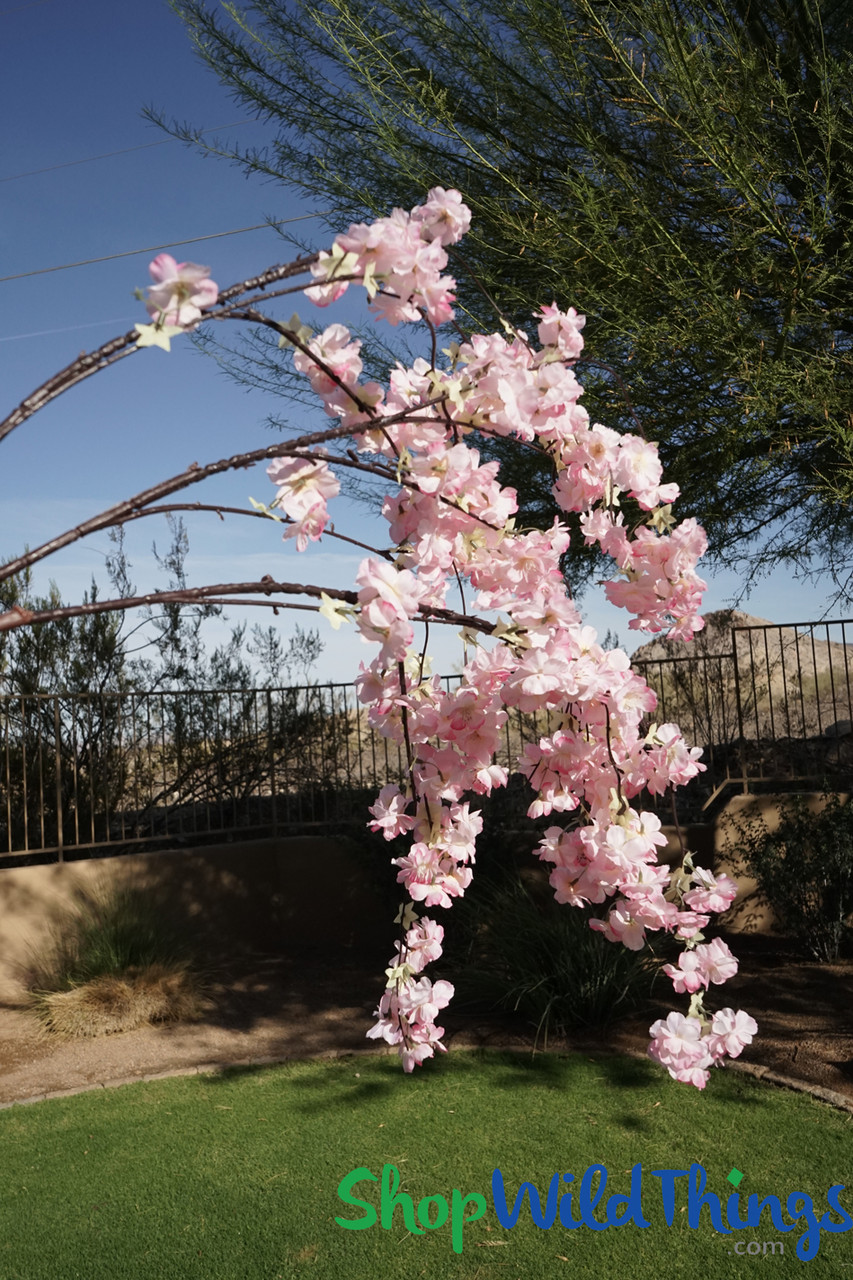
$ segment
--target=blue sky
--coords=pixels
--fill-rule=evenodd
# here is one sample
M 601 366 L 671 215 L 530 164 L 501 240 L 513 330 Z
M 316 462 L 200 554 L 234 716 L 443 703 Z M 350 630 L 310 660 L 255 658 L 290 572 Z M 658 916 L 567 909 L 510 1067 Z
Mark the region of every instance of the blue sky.
M 253 121 L 195 58 L 178 17 L 160 0 L 131 5 L 109 0 L 44 0 L 1 8 L 0 93 L 6 125 L 0 161 L 0 277 L 155 246 L 317 212 L 282 186 L 247 177 L 224 160 L 204 158 L 164 136 L 141 116 L 145 104 L 235 141 L 261 143 L 269 126 Z M 170 353 L 143 351 L 62 396 L 3 442 L 0 557 L 8 558 L 184 467 L 273 443 L 264 417 L 287 410 L 278 400 L 237 387 L 189 345 L 178 339 Z M 101 263 L 0 282 L 0 371 L 6 412 L 73 357 L 146 319 L 132 291 L 147 284 L 150 251 Z M 360 557 L 323 542 L 299 557 L 272 524 L 202 514 L 189 518 L 191 584 L 254 579 L 264 576 L 350 588 Z M 216 283 L 224 287 L 291 255 L 274 231 L 266 229 L 174 248 L 174 257 L 210 264 Z M 825 594 L 780 574 L 760 584 L 745 607 L 777 623 L 821 616 Z M 79 598 L 93 573 L 104 582 L 105 533 L 76 545 L 46 563 L 35 582 L 43 590 L 52 576 L 69 602 Z M 316 678 L 349 680 L 374 651 L 346 630 L 336 633 L 317 619 L 326 649 L 314 672 Z M 262 468 L 210 481 L 188 496 L 245 508 L 250 495 L 267 501 L 273 493 Z M 150 542 L 168 543 L 164 521 L 152 519 L 132 526 L 127 537 L 136 588 L 143 592 L 158 583 Z M 333 515 L 340 531 L 384 545 L 384 525 L 360 505 L 340 499 Z M 613 627 L 628 649 L 635 647 L 624 613 L 610 608 L 597 591 L 583 603 L 587 618 L 602 631 Z M 454 635 L 435 627 L 437 667 L 450 672 L 462 658 Z M 735 580 L 725 575 L 712 583 L 705 608 L 724 607 L 738 588 Z M 293 229 L 324 247 L 330 238 L 320 222 L 303 221 Z M 298 310 L 317 325 L 354 316 L 317 311 L 306 301 Z M 294 405 L 293 425 L 314 429 L 326 418 Z M 274 621 L 268 611 L 231 609 L 232 620 Z M 311 615 L 283 613 L 277 621 L 287 635 Z M 127 153 L 85 163 L 70 163 L 116 151 Z M 226 628 L 215 622 L 209 638 L 221 640 Z

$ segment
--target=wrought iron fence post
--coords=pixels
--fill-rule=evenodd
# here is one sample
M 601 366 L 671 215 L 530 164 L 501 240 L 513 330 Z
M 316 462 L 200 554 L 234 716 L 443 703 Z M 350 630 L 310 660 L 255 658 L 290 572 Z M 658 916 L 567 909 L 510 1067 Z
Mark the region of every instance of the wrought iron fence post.
M 56 794 L 57 848 L 57 859 L 60 863 L 64 861 L 64 820 L 62 800 L 61 751 L 60 719 L 59 708 L 59 695 L 54 698 L 55 764 Z
M 745 745 L 742 704 L 740 685 L 736 628 L 732 628 L 732 648 L 736 703 L 738 727 L 738 744 L 741 757 L 740 763 L 741 769 L 742 794 L 747 795 L 749 791 L 744 749 Z
M 272 714 L 272 696 L 271 689 L 266 689 L 267 713 L 267 725 L 269 748 L 270 787 L 272 810 L 272 834 L 275 838 L 278 833 L 277 802 L 274 740 Z

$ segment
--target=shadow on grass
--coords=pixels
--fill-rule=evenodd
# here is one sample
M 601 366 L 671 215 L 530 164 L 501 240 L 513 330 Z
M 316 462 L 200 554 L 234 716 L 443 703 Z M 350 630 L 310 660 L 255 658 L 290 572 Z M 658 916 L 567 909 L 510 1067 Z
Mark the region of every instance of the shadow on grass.
M 401 1097 L 416 1109 L 436 1086 L 486 1074 L 489 1093 L 517 1094 L 532 1088 L 568 1097 L 576 1096 L 582 1106 L 605 1107 L 611 1124 L 644 1137 L 656 1132 L 655 1109 L 677 1090 L 686 1102 L 701 1102 L 701 1096 L 669 1079 L 655 1063 L 615 1053 L 536 1053 L 488 1049 L 458 1050 L 449 1057 L 428 1063 L 414 1075 L 404 1075 L 396 1055 L 387 1057 L 354 1055 L 312 1061 L 310 1072 L 305 1061 L 271 1067 L 259 1065 L 233 1068 L 209 1079 L 213 1087 L 273 1072 L 276 1085 L 290 1094 L 296 1110 L 306 1116 L 337 1116 L 350 1119 L 361 1106 L 379 1103 L 392 1103 Z M 714 1072 L 710 1084 L 717 1103 L 748 1109 L 753 1116 L 762 1111 L 771 1112 L 778 1101 L 776 1093 L 752 1078 L 723 1070 Z

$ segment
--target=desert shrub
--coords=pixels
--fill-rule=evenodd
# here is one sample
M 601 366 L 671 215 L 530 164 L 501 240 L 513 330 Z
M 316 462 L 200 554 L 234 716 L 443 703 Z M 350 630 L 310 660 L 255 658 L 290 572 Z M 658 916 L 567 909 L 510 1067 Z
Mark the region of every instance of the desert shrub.
M 90 896 L 68 911 L 55 928 L 50 942 L 31 956 L 28 977 L 31 1007 L 47 1029 L 71 1036 L 90 1036 L 131 1029 L 152 1021 L 173 1021 L 195 1016 L 200 1009 L 201 989 L 188 947 L 160 903 L 140 889 L 130 887 Z
M 658 964 L 648 952 L 636 953 L 610 942 L 589 927 L 588 913 L 555 903 L 546 890 L 542 893 L 509 871 L 489 882 L 481 883 L 466 896 L 463 928 L 454 949 L 464 942 L 467 953 L 459 982 L 461 998 L 515 1010 L 536 1027 L 537 1039 L 545 1043 L 553 1036 L 561 1037 L 580 1030 L 601 1028 L 646 1006 Z
M 136 1029 L 152 1022 L 171 1022 L 193 1020 L 201 1014 L 202 995 L 197 978 L 189 968 L 173 965 L 151 965 L 139 970 L 129 970 L 121 977 L 103 975 L 66 990 L 33 992 L 32 1007 L 47 1031 L 71 1038 L 92 1037 Z
M 756 879 L 761 897 L 772 909 L 781 930 L 817 961 L 830 962 L 837 960 L 847 933 L 846 919 L 853 910 L 853 803 L 829 796 L 820 815 L 811 812 L 802 796 L 794 796 L 782 803 L 778 830 L 770 833 L 762 817 L 740 825 L 735 839 L 728 842 L 740 853 L 750 874 Z
M 92 895 L 67 912 L 55 928 L 51 942 L 39 953 L 32 957 L 30 987 L 59 992 L 103 976 L 121 976 L 129 970 L 138 970 L 153 965 L 185 965 L 189 957 L 188 947 L 157 901 L 139 888 L 125 888 Z

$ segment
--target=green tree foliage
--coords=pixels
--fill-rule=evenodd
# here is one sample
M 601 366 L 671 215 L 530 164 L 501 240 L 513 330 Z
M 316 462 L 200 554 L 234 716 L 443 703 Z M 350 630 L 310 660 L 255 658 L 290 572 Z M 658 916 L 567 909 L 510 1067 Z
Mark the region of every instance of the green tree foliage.
M 682 486 L 681 515 L 694 514 L 706 525 L 716 562 L 752 574 L 787 559 L 796 571 L 829 570 L 837 588 L 853 594 L 853 402 L 851 71 L 853 20 L 844 0 L 476 0 L 255 0 L 247 6 L 173 0 L 201 56 L 241 103 L 279 127 L 269 147 L 233 152 L 183 126 L 172 131 L 316 198 L 330 229 L 415 203 L 431 185 L 458 186 L 474 212 L 474 227 L 455 263 L 464 324 L 493 330 L 495 297 L 510 320 L 531 332 L 530 310 L 544 301 L 572 305 L 588 316 L 586 357 L 578 366 L 593 417 L 659 441 L 666 472 Z M 529 456 L 506 476 L 519 489 L 528 521 L 551 523 L 550 477 Z M 239 374 L 272 387 L 286 382 L 278 352 L 259 338 Z M 499 441 L 486 450 L 510 463 Z
M 0 694 L 31 695 L 82 691 L 95 693 L 122 692 L 130 686 L 123 640 L 124 615 L 117 613 L 101 613 L 52 622 L 0 633 Z M 51 582 L 46 597 L 35 594 L 32 587 L 32 576 L 30 570 L 0 585 L 0 609 L 7 610 L 16 606 L 35 611 L 62 607 L 63 603 L 56 582 Z M 83 597 L 84 604 L 98 600 L 98 587 L 95 579 Z

